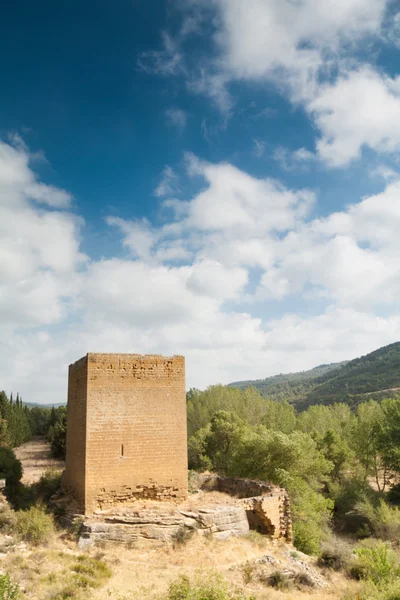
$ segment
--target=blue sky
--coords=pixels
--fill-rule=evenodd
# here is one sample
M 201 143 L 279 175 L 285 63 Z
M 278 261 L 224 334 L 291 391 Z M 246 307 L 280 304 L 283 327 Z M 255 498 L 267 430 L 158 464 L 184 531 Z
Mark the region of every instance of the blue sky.
M 400 218 L 400 2 L 390 0 L 172 0 L 68 3 L 61 7 L 47 0 L 34 4 L 18 0 L 5 6 L 0 24 L 0 69 L 2 76 L 0 118 L 0 387 L 21 392 L 26 401 L 59 402 L 66 398 L 66 366 L 88 351 L 183 354 L 187 357 L 187 387 L 261 377 L 357 356 L 400 338 L 398 250 Z

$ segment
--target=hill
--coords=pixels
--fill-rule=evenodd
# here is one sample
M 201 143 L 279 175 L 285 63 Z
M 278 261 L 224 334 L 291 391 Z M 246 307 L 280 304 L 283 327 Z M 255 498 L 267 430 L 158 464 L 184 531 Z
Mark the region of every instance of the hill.
M 48 408 L 50 409 L 54 407 L 56 409 L 62 406 L 66 406 L 66 402 L 62 403 L 48 404 L 36 403 L 26 402 L 22 401 L 23 406 L 27 406 L 29 408 L 39 407 L 40 408 Z
M 397 394 L 400 390 L 400 342 L 396 342 L 359 358 L 346 362 L 320 366 L 308 371 L 272 377 L 262 380 L 233 383 L 232 386 L 241 388 L 254 385 L 264 396 L 279 400 L 287 400 L 301 409 L 313 404 L 331 404 L 335 402 L 348 402 L 351 406 L 371 397 L 379 397 Z
M 286 374 L 280 374 L 263 379 L 237 382 L 229 384 L 230 387 L 235 387 L 240 389 L 244 389 L 248 387 L 254 387 L 259 390 L 262 395 L 277 400 L 287 400 L 290 402 L 295 402 L 303 398 L 310 391 L 314 389 L 316 380 L 334 371 L 339 369 L 347 363 L 343 362 L 340 363 L 333 363 L 320 365 L 309 370 Z

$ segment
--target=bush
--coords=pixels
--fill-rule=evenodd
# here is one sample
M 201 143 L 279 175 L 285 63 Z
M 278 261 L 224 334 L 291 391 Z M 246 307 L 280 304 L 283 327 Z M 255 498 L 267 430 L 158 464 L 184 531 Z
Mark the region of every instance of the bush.
M 320 548 L 322 533 L 317 523 L 315 523 L 304 521 L 294 521 L 293 525 L 294 545 L 298 550 L 306 554 L 311 555 L 318 554 Z
M 79 555 L 76 563 L 72 567 L 72 571 L 75 573 L 73 579 L 76 586 L 82 588 L 95 588 L 101 586 L 102 581 L 109 578 L 112 573 L 108 566 L 102 561 L 86 555 Z
M 337 530 L 352 533 L 357 533 L 362 529 L 368 528 L 368 519 L 357 508 L 366 503 L 376 504 L 379 498 L 377 494 L 363 478 L 359 477 L 354 477 L 344 481 L 340 484 L 332 482 L 329 486 L 329 495 L 334 501 L 334 523 Z
M 340 571 L 346 569 L 351 559 L 352 551 L 348 544 L 338 539 L 334 539 L 329 542 L 325 542 L 322 546 L 321 552 L 318 561 L 318 565 L 321 567 L 325 567 L 336 571 Z
M 171 583 L 167 594 L 163 600 L 256 600 L 253 596 L 249 597 L 238 591 L 231 591 L 225 580 L 217 573 L 199 573 L 196 578 L 192 581 L 186 576 L 182 576 L 176 581 Z
M 396 505 L 400 505 L 400 484 L 397 484 L 392 486 L 389 490 L 387 494 L 387 498 L 389 502 Z
M 0 479 L 5 479 L 6 483 L 6 486 L 12 486 L 18 484 L 22 477 L 22 466 L 20 461 L 16 458 L 15 454 L 12 449 L 4 447 L 0 447 Z
M 48 540 L 54 531 L 54 522 L 52 516 L 46 513 L 44 509 L 40 506 L 32 506 L 29 510 L 17 512 L 15 516 L 15 530 L 17 533 L 23 540 L 28 541 L 36 545 L 44 542 Z
M 18 584 L 11 582 L 10 578 L 8 574 L 2 574 L 0 577 L 0 600 L 16 600 L 18 596 L 19 592 L 19 588 Z
M 400 510 L 396 507 L 389 506 L 382 498 L 375 507 L 370 501 L 365 501 L 356 505 L 355 511 L 366 520 L 370 533 L 384 540 L 390 541 L 398 544 L 400 537 Z
M 354 552 L 357 557 L 350 566 L 350 574 L 353 578 L 367 580 L 378 586 L 386 585 L 400 575 L 400 566 L 396 552 L 386 543 L 378 540 L 366 540 L 354 548 Z
M 315 583 L 310 575 L 306 572 L 301 572 L 296 575 L 294 579 L 295 584 L 299 587 L 308 587 L 313 588 L 315 587 Z
M 41 477 L 38 483 L 37 488 L 37 493 L 39 498 L 47 505 L 52 497 L 60 488 L 61 482 L 62 471 L 57 469 L 52 468 L 47 470 Z
M 65 459 L 66 455 L 66 439 L 67 417 L 66 408 L 61 406 L 58 410 L 58 422 L 54 426 L 49 429 L 48 436 L 48 440 L 50 444 L 51 448 L 52 455 L 56 458 L 60 458 Z
M 8 501 L 14 510 L 27 510 L 37 502 L 35 485 L 25 485 L 20 482 L 14 485 L 7 486 L 5 490 L 5 494 Z
M 284 590 L 288 589 L 292 586 L 292 582 L 287 575 L 282 572 L 277 570 L 272 573 L 267 577 L 266 582 L 269 586 L 273 587 L 279 590 Z
M 4 504 L 0 510 L 0 530 L 3 534 L 7 534 L 12 532 L 14 528 L 15 524 L 15 512 L 11 510 L 8 504 Z M 1 600 L 1 595 L 0 599 Z
M 193 529 L 189 529 L 184 526 L 181 526 L 173 536 L 173 547 L 177 547 L 182 546 L 187 544 L 193 536 L 195 532 L 195 530 Z

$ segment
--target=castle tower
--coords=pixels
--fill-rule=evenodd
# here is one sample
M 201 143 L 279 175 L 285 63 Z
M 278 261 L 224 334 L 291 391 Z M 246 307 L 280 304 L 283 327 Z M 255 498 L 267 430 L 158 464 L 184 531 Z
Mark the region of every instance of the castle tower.
M 184 498 L 187 493 L 187 447 L 185 373 L 184 356 L 174 356 L 169 358 L 158 355 L 108 354 L 89 353 L 69 367 L 67 419 L 67 452 L 63 486 L 74 494 L 86 515 L 97 509 L 139 498 L 169 499 Z

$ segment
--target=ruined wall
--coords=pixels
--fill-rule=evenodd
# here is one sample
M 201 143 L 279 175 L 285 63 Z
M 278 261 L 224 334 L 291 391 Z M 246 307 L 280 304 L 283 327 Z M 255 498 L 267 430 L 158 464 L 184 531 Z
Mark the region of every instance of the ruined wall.
M 99 508 L 140 497 L 170 499 L 186 497 L 187 491 L 187 452 L 185 379 L 184 358 L 177 356 L 172 357 L 131 355 L 127 354 L 90 354 L 85 358 L 87 367 L 86 446 L 84 485 L 85 489 L 84 510 L 87 515 Z M 75 437 L 73 432 L 70 437 L 73 445 Z M 69 467 L 67 454 L 67 472 Z M 77 406 L 74 399 L 72 405 Z
M 285 489 L 275 485 L 254 480 L 219 476 L 215 474 L 207 474 L 198 477 L 198 485 L 205 490 L 216 490 L 238 498 L 241 505 L 245 508 L 250 528 L 262 534 L 292 542 L 292 523 L 289 498 Z
M 67 416 L 67 438 L 66 443 L 67 447 L 66 464 L 66 469 L 63 476 L 63 487 L 72 491 L 79 502 L 83 506 L 85 502 L 85 475 L 86 453 L 86 410 L 87 388 L 87 358 L 84 357 L 69 367 L 68 393 Z

